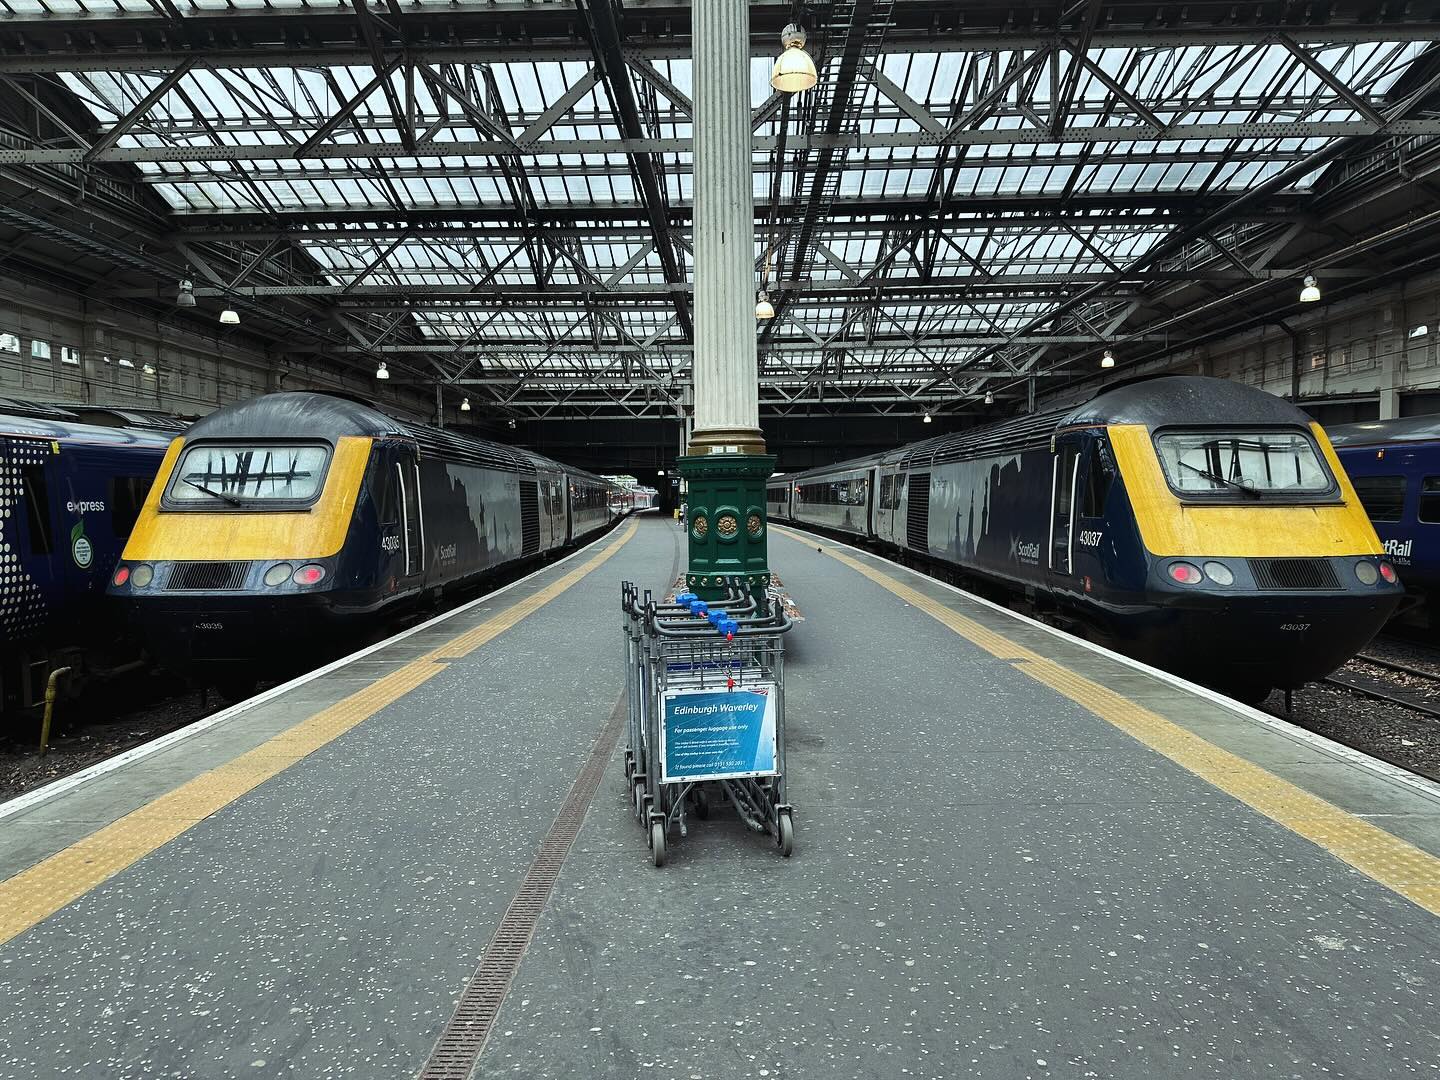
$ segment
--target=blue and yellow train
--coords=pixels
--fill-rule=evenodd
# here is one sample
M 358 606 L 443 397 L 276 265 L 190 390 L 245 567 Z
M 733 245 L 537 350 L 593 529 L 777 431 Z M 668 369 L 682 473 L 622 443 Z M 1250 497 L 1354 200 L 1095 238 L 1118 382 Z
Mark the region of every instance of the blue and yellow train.
M 1073 410 L 1035 415 L 768 482 L 769 515 L 858 537 L 920 560 L 1003 600 L 1023 599 L 1051 618 L 1135 657 L 1250 700 L 1324 676 L 1368 642 L 1397 606 L 1404 590 L 1323 430 L 1290 403 L 1249 386 L 1218 379 L 1172 375 L 1113 388 Z
M 217 411 L 197 422 L 170 446 L 108 589 L 126 604 L 155 655 L 168 663 L 187 667 L 222 685 L 236 686 L 350 642 L 385 618 L 576 543 L 606 527 L 614 518 L 608 481 L 526 451 L 398 420 L 346 397 L 298 391 L 268 395 Z

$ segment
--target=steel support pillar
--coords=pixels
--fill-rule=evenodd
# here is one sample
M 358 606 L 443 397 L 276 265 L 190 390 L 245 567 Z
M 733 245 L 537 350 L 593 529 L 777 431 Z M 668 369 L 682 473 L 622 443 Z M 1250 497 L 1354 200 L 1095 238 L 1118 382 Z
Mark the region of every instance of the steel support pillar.
M 754 312 L 755 256 L 753 216 L 748 5 L 728 0 L 696 0 L 693 11 L 694 171 L 694 373 L 695 427 L 686 454 L 676 464 L 688 483 L 689 530 L 687 586 L 705 599 L 723 596 L 718 578 L 736 576 L 761 589 L 769 583 L 764 486 L 776 459 L 766 454 L 758 417 L 758 386 Z

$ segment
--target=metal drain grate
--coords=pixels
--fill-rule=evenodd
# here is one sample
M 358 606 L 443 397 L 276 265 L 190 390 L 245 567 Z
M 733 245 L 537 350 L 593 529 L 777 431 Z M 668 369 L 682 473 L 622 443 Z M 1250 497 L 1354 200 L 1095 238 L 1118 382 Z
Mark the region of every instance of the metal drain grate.
M 490 942 L 427 1062 L 418 1075 L 418 1080 L 468 1080 L 473 1070 L 568 853 L 576 837 L 621 732 L 627 704 L 623 695 L 592 747 L 588 757 Z

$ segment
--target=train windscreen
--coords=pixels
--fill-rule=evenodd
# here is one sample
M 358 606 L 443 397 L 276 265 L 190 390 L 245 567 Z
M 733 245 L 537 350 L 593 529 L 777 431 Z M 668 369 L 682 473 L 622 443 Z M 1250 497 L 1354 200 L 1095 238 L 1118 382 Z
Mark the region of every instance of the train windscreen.
M 292 504 L 309 502 L 318 496 L 325 475 L 328 451 L 323 445 L 288 444 L 246 445 L 202 443 L 188 447 L 179 461 L 167 493 L 167 501 L 182 507 L 208 505 L 219 501 L 235 505 L 281 503 Z
M 1182 494 L 1247 494 L 1253 496 L 1289 495 L 1311 497 L 1330 493 L 1334 483 L 1312 440 L 1305 434 L 1289 431 L 1224 433 L 1210 432 L 1166 432 L 1155 436 L 1156 449 L 1170 487 Z

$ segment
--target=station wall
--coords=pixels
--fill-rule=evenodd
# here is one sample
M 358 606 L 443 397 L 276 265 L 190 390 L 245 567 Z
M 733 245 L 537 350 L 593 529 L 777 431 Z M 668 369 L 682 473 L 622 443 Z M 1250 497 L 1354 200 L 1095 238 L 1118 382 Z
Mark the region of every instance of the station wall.
M 193 325 L 166 322 L 42 286 L 0 277 L 0 396 L 64 405 L 68 403 L 161 410 L 191 417 L 269 391 L 312 389 L 341 390 L 374 400 L 397 414 L 433 422 L 434 398 L 407 387 L 380 385 L 364 371 L 349 373 L 274 357 L 218 323 L 209 335 Z
M 1250 383 L 1280 396 L 1290 397 L 1296 364 L 1299 372 L 1299 404 L 1325 423 L 1340 423 L 1440 411 L 1440 275 L 1430 275 L 1351 299 L 1294 309 L 1285 318 L 1294 336 L 1274 324 L 1173 353 L 1155 362 L 1122 369 L 1126 377 L 1153 372 L 1206 374 Z M 1095 379 L 1040 400 L 1042 408 L 1091 397 L 1102 385 Z

